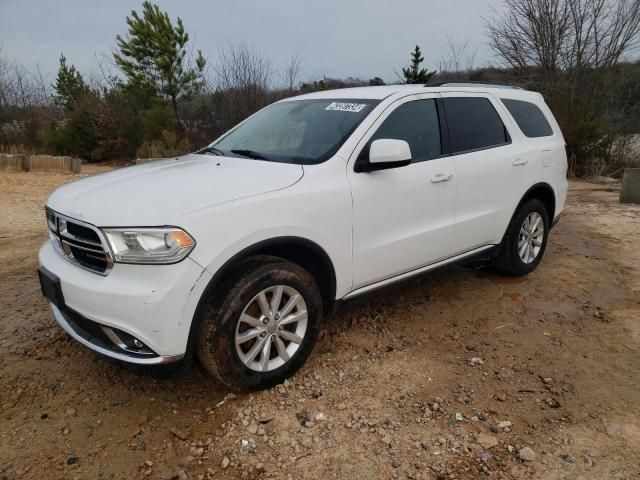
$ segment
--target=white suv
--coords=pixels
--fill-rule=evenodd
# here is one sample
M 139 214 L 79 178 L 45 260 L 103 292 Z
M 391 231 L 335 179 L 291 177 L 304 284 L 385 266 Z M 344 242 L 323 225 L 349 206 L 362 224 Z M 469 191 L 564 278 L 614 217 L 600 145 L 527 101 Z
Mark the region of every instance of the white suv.
M 205 368 L 226 385 L 235 389 L 261 388 L 277 384 L 296 371 L 310 355 L 322 321 L 339 302 L 453 262 L 487 260 L 509 275 L 524 275 L 536 268 L 543 255 L 550 229 L 563 210 L 567 189 L 565 143 L 557 124 L 540 94 L 519 89 L 487 85 L 444 84 L 436 86 L 386 86 L 324 91 L 282 100 L 260 111 L 198 153 L 117 170 L 60 187 L 48 200 L 46 210 L 51 240 L 40 249 L 40 280 L 57 321 L 71 336 L 89 348 L 111 358 L 138 365 L 188 364 L 196 354 Z

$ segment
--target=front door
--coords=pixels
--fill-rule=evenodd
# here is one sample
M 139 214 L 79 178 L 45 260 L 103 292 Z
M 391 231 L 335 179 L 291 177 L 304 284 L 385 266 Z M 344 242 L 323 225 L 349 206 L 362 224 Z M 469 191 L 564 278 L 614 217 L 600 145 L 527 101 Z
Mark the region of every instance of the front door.
M 376 122 L 360 143 L 348 165 L 348 178 L 352 188 L 353 210 L 353 289 L 358 288 L 416 269 L 444 258 L 449 255 L 453 238 L 456 179 L 452 157 L 442 157 L 442 146 L 439 117 L 436 102 L 438 95 L 426 94 L 402 99 L 390 106 Z M 408 166 L 366 173 L 354 172 L 354 165 L 367 157 L 370 143 L 375 139 L 402 139 L 408 142 L 412 155 L 412 163 Z

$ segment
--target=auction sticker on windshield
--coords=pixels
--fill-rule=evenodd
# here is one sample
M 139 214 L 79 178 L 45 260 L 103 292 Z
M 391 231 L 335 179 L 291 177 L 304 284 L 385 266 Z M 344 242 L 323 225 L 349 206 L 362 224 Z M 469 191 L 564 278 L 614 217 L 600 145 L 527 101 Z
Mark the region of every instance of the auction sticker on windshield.
M 324 109 L 327 110 L 343 111 L 350 112 L 359 112 L 365 108 L 367 104 L 350 103 L 342 102 L 333 102 Z

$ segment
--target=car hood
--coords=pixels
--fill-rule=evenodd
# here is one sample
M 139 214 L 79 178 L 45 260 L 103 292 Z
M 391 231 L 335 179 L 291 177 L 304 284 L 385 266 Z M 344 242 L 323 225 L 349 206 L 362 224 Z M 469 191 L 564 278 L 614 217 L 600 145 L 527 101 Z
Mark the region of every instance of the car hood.
M 99 226 L 146 226 L 177 225 L 181 217 L 190 212 L 243 198 L 286 188 L 296 183 L 303 175 L 303 169 L 301 165 L 272 162 L 242 158 L 195 154 L 190 154 L 177 158 L 160 160 L 120 169 L 86 178 L 61 187 L 52 194 L 47 203 L 50 208 L 63 214 Z

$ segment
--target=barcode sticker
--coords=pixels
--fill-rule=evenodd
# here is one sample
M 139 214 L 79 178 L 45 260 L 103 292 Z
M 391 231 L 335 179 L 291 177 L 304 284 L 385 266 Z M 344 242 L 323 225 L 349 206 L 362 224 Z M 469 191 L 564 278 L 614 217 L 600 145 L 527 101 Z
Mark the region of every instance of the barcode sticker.
M 330 110 L 339 111 L 352 112 L 357 113 L 364 109 L 368 104 L 349 103 L 343 102 L 333 102 L 327 106 L 324 110 Z

